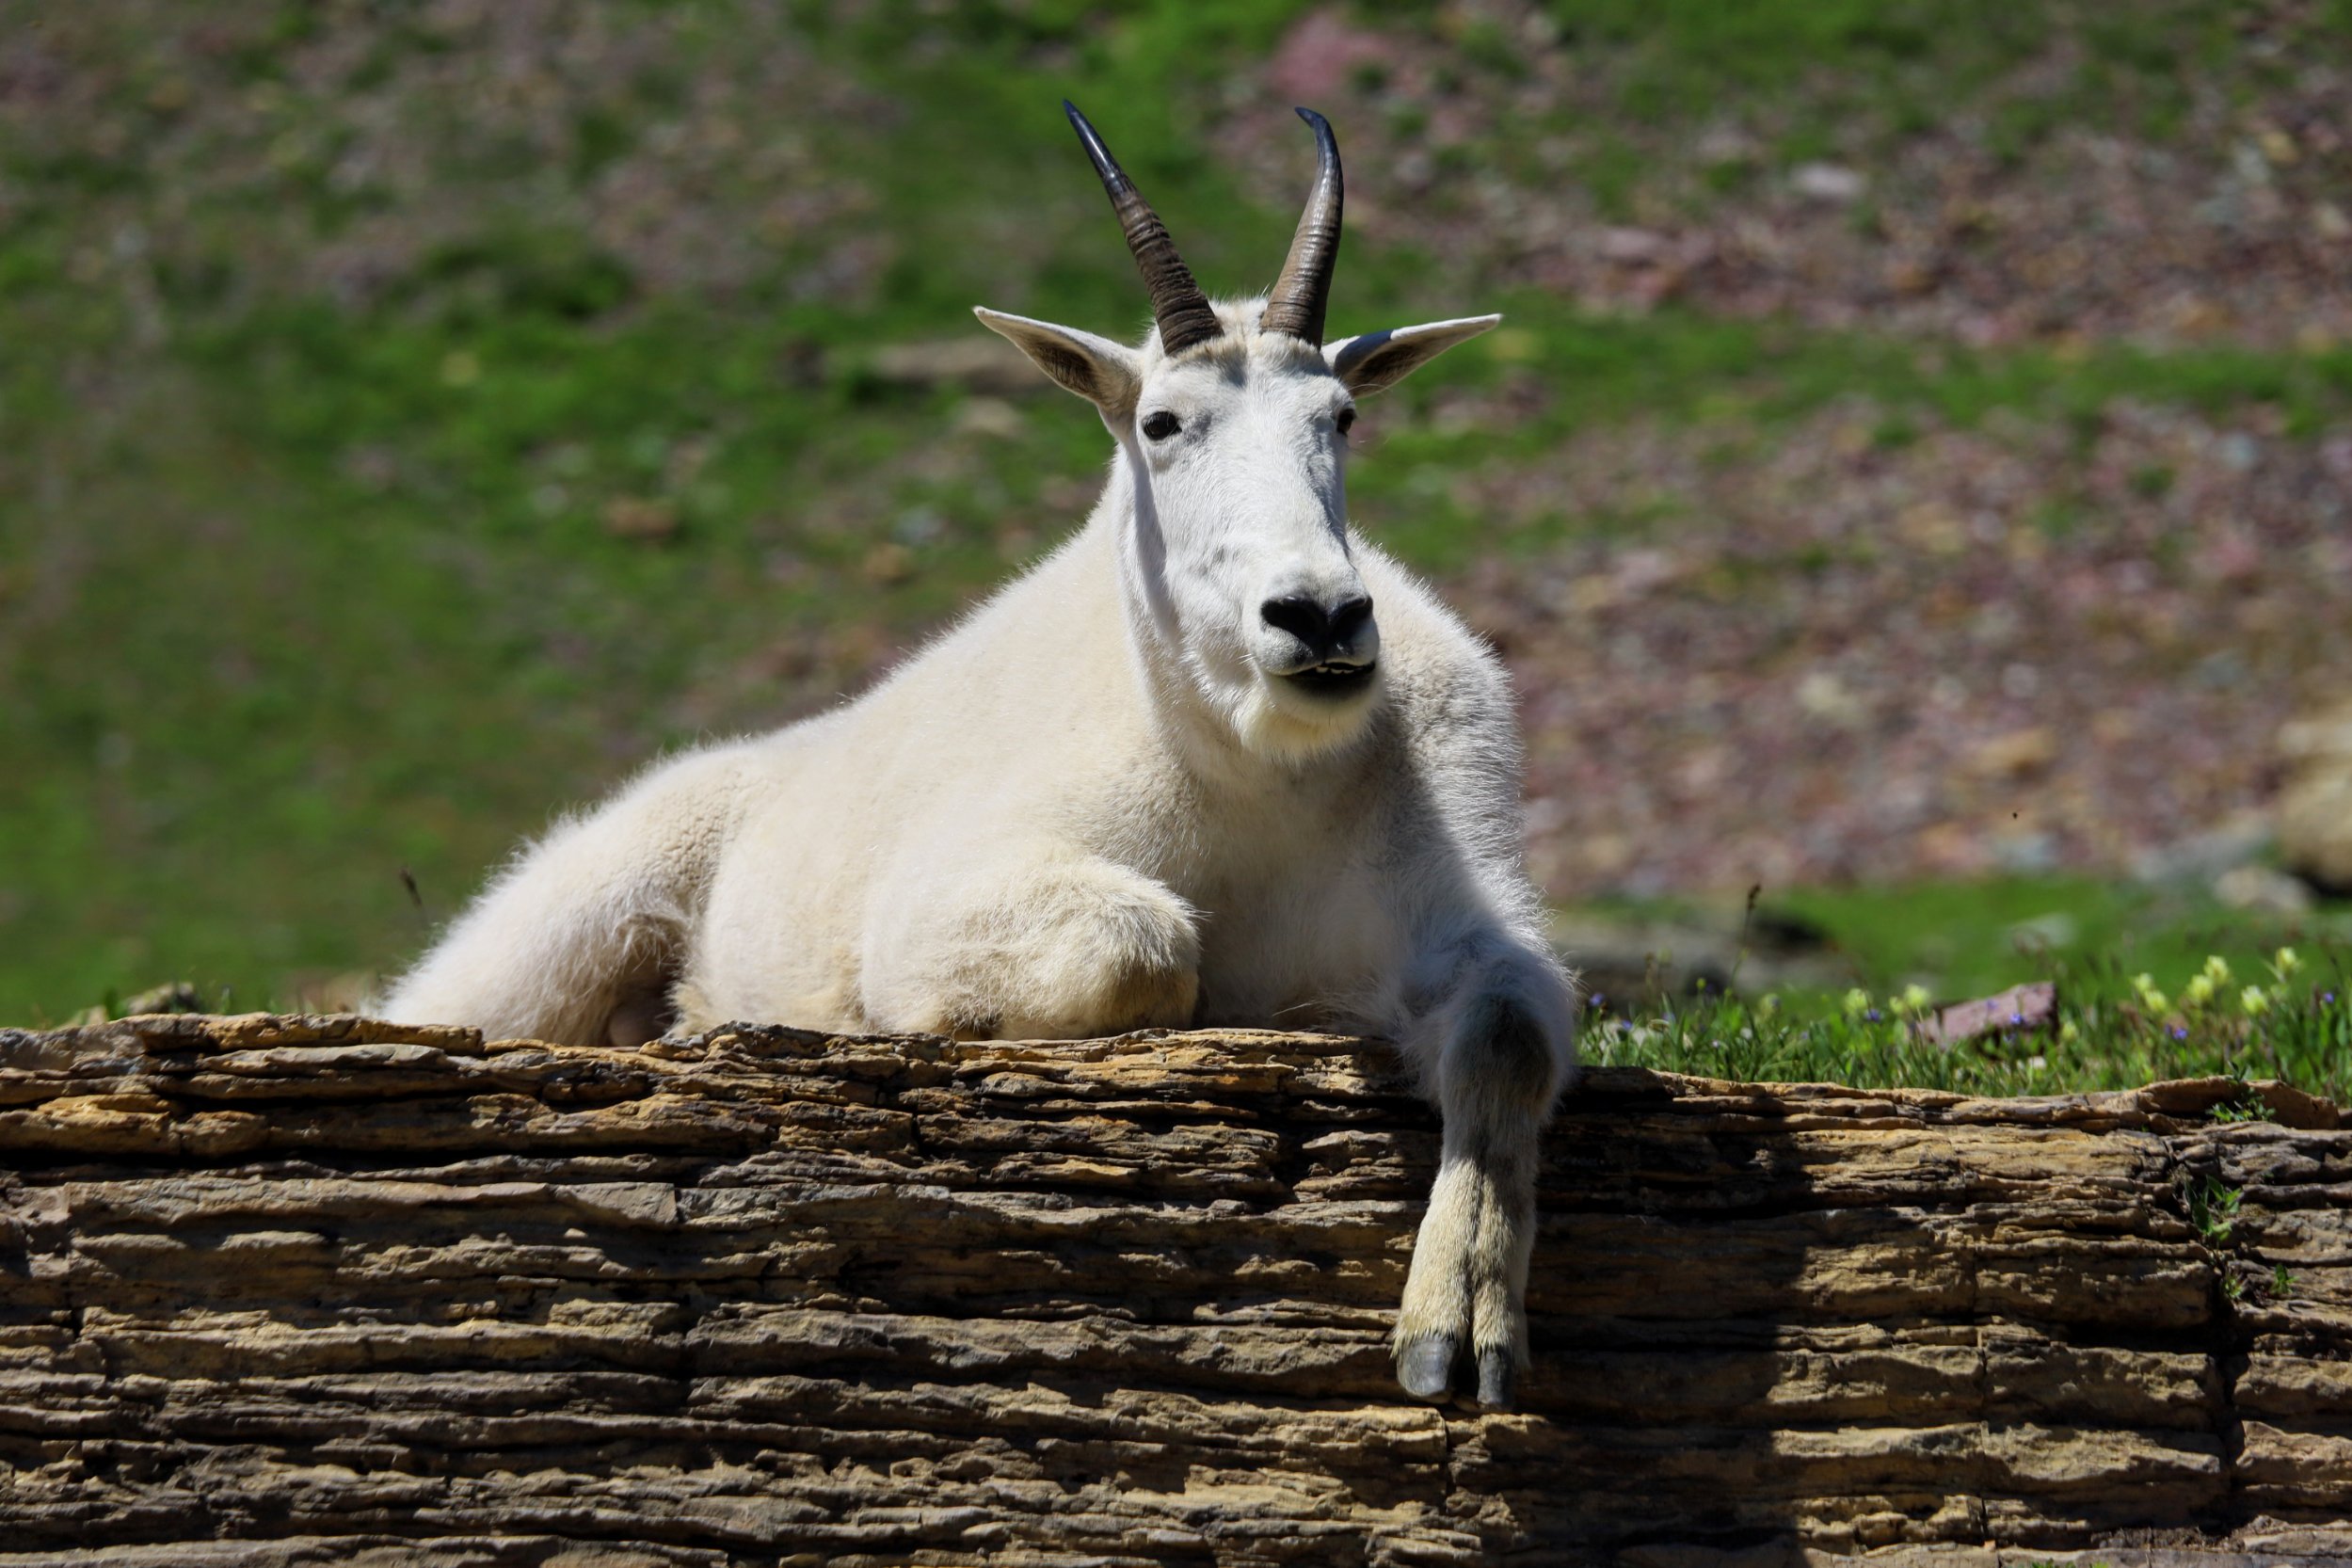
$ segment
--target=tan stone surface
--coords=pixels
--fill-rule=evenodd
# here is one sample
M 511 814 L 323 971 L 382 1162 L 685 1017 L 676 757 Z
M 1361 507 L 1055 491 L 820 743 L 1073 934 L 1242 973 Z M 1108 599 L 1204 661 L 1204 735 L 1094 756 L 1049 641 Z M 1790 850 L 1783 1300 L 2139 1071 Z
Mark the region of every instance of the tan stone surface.
M 1757 1568 L 1863 1552 L 1886 1562 L 2006 1568 L 2036 1563 L 2352 1562 L 2352 1132 L 2324 1101 L 2268 1089 L 2274 1122 L 2212 1122 L 2228 1080 L 2026 1101 L 1595 1072 L 1550 1135 L 1531 1304 L 1537 1363 L 1512 1415 L 1417 1407 L 1396 1393 L 1384 1346 L 1436 1141 L 1378 1048 L 1336 1038 L 1229 1032 L 1051 1046 L 849 1039 L 755 1029 L 636 1051 L 562 1048 L 347 1018 L 147 1018 L 51 1035 L 0 1032 L 0 1564 L 1160 1563 L 1613 1561 L 1656 1568 Z M 2199 1232 L 2188 1194 L 2210 1184 L 2244 1193 L 2226 1237 Z

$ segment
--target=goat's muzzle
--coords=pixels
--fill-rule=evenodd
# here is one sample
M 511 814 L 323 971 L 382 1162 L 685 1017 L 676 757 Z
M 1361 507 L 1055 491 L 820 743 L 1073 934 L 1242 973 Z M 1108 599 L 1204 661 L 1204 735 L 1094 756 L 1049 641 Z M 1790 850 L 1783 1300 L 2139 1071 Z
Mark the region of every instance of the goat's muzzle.
M 1285 634 L 1296 648 L 1297 660 L 1270 672 L 1288 680 L 1301 689 L 1325 696 L 1344 696 L 1368 687 L 1377 669 L 1378 632 L 1372 618 L 1372 600 L 1359 592 L 1329 603 L 1310 594 L 1293 593 L 1264 600 L 1260 617 L 1269 628 Z

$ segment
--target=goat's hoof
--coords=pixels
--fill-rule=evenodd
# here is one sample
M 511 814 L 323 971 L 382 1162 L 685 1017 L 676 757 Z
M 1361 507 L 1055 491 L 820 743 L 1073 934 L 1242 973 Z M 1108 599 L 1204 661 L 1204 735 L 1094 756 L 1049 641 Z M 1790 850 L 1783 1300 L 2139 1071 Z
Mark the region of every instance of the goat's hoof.
M 1511 1349 L 1490 1347 L 1478 1351 L 1478 1403 L 1483 1408 L 1506 1411 L 1512 1407 L 1516 1370 L 1515 1356 Z
M 1403 1389 L 1414 1398 L 1428 1400 L 1444 1400 L 1450 1394 L 1454 1363 L 1458 1350 L 1458 1341 L 1449 1336 L 1437 1336 L 1416 1340 L 1401 1348 L 1397 1355 L 1397 1375 Z

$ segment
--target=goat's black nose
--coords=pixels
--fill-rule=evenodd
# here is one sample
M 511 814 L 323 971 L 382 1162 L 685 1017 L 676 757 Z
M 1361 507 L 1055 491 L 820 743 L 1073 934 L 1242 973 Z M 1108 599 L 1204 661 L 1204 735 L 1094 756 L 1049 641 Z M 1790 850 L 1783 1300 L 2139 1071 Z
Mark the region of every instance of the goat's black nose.
M 1331 612 L 1328 633 L 1335 648 L 1348 647 L 1371 616 L 1373 608 L 1372 600 L 1368 596 L 1358 595 L 1342 602 Z
M 1302 593 L 1268 600 L 1261 606 L 1261 615 L 1266 623 L 1297 638 L 1319 659 L 1336 649 L 1346 647 L 1369 618 L 1373 606 L 1370 598 L 1358 594 L 1328 609 L 1317 600 Z

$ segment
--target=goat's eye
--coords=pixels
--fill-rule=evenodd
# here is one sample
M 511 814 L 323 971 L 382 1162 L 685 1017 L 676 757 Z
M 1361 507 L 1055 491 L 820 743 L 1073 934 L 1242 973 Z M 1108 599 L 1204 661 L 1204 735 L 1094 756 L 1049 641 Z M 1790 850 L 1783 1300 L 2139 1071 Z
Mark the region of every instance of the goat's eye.
M 1153 412 L 1144 419 L 1142 424 L 1143 434 L 1154 440 L 1164 440 L 1177 433 L 1181 428 L 1181 423 L 1174 413 L 1163 409 Z
M 1342 438 L 1348 435 L 1356 420 L 1356 410 L 1352 407 L 1340 410 L 1336 417 L 1336 426 Z

